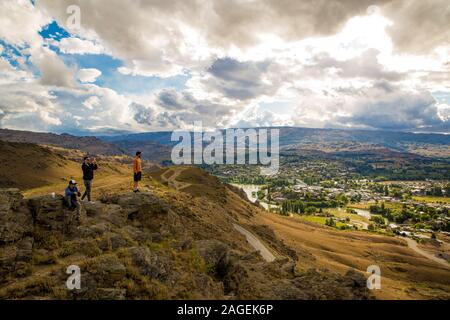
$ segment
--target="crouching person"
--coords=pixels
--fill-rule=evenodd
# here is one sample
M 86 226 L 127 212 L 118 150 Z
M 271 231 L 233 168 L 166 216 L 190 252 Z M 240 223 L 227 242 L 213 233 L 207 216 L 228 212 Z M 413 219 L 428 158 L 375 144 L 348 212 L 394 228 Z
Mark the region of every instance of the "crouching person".
M 81 194 L 77 187 L 77 182 L 74 180 L 70 180 L 69 185 L 66 189 L 65 192 L 65 200 L 71 210 L 76 209 L 77 217 L 76 216 L 77 221 L 80 221 L 81 213 L 81 205 L 77 198 L 81 196 Z

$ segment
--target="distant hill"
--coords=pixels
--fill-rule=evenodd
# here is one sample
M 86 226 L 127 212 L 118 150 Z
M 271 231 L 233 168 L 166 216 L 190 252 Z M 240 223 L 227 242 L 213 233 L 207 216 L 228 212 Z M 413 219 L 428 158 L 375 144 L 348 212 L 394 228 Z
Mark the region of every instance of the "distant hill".
M 280 141 L 281 145 L 305 144 L 312 143 L 321 143 L 329 145 L 334 143 L 353 142 L 368 144 L 376 144 L 390 148 L 401 148 L 403 145 L 411 143 L 430 144 L 443 144 L 450 145 L 450 135 L 438 134 L 409 133 L 405 132 L 383 131 L 357 130 L 322 129 L 296 128 L 288 127 L 280 128 Z
M 78 171 L 80 166 L 78 163 L 68 160 L 46 148 L 34 144 L 26 143 L 13 143 L 0 141 L 0 161 L 2 164 L 2 170 L 0 170 L 0 188 L 8 188 L 12 187 L 21 189 L 34 188 L 58 181 L 64 181 L 69 179 L 70 175 Z
M 67 134 L 39 133 L 35 132 L 11 130 L 7 129 L 0 129 L 0 140 L 12 142 L 17 142 L 39 144 L 56 146 L 71 149 L 77 149 L 93 155 L 101 154 L 106 155 L 121 155 L 125 153 L 118 145 L 103 141 L 95 137 L 79 137 Z
M 130 134 L 110 136 L 98 136 L 99 139 L 110 142 L 115 143 L 119 143 L 125 141 L 137 141 L 141 142 L 148 141 L 152 141 L 160 144 L 169 146 L 177 143 L 176 142 L 172 142 L 171 139 L 172 132 L 168 131 L 163 132 L 150 132 L 144 133 Z
M 384 131 L 362 130 L 324 129 L 292 127 L 264 127 L 252 129 L 280 129 L 280 144 L 283 146 L 296 144 L 315 143 L 321 143 L 352 142 L 378 144 L 388 147 L 395 147 L 402 143 L 414 143 L 445 144 L 450 145 L 450 135 L 440 134 L 411 133 L 405 132 Z M 111 136 L 101 136 L 100 139 L 110 142 L 125 141 L 153 141 L 165 145 L 172 145 L 177 143 L 171 141 L 171 132 L 149 132 L 145 133 L 131 134 Z
M 292 127 L 266 127 L 258 129 L 280 129 L 280 146 L 285 149 L 289 148 L 308 149 L 317 151 L 332 152 L 361 151 L 387 148 L 394 151 L 411 153 L 429 157 L 450 158 L 450 135 L 440 134 L 409 133 L 405 132 L 381 131 L 359 130 L 325 129 L 304 128 Z M 132 145 L 136 148 L 144 142 L 148 143 L 152 142 L 163 146 L 170 147 L 178 142 L 171 142 L 171 132 L 148 132 L 150 133 L 129 134 L 110 137 L 100 137 L 103 141 L 115 143 L 122 148 L 126 148 L 127 145 Z M 149 145 L 147 153 L 152 152 L 157 145 Z
M 166 160 L 170 160 L 171 156 L 171 147 L 167 145 L 164 145 L 154 141 L 138 140 L 121 140 L 112 142 L 129 156 L 134 156 L 137 150 L 142 152 L 142 158 L 156 163 L 160 163 Z
M 79 150 L 71 149 L 66 149 L 59 147 L 46 147 L 29 143 L 8 142 L 0 140 L 0 161 L 1 165 L 0 176 L 0 188 L 18 188 L 22 190 L 28 190 L 35 189 L 44 190 L 43 188 L 49 186 L 54 186 L 56 191 L 62 191 L 65 187 L 70 179 L 76 179 L 82 186 L 82 178 L 81 161 L 82 157 L 85 153 Z M 125 176 L 130 175 L 131 169 L 132 158 L 124 156 L 108 156 L 100 155 L 96 158 L 99 165 L 99 169 L 96 173 L 96 180 L 104 184 L 117 183 L 117 179 Z M 143 165 L 148 166 L 148 162 Z
M 412 154 L 434 158 L 450 158 L 450 135 L 438 134 L 431 134 L 382 131 L 354 130 L 326 129 L 298 128 L 294 127 L 279 127 L 280 133 L 280 146 L 284 149 L 311 150 L 315 152 L 321 152 L 332 153 L 369 151 L 389 149 L 393 151 Z M 14 142 L 24 142 L 49 145 L 72 149 L 78 149 L 90 154 L 123 155 L 133 156 L 137 150 L 142 151 L 144 159 L 160 163 L 166 160 L 170 160 L 171 149 L 177 142 L 171 142 L 172 132 L 154 132 L 108 136 L 91 137 L 80 137 L 67 134 L 39 133 L 23 131 L 0 129 L 0 140 Z M 273 128 L 260 128 L 264 130 Z

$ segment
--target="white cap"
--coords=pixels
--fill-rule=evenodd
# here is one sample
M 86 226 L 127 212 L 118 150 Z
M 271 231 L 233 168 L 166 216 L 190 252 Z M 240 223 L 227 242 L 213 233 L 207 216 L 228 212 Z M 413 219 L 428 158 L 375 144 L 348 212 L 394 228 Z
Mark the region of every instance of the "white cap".
M 78 183 L 76 181 L 72 179 L 72 180 L 69 181 L 69 184 L 73 184 L 74 185 Z

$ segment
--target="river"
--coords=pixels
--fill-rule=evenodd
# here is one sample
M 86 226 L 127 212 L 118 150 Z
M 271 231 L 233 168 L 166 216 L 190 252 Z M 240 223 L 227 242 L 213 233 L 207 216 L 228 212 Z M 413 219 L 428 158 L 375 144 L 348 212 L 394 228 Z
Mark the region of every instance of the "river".
M 352 208 L 357 214 L 361 216 L 370 220 L 372 216 L 370 212 L 368 210 L 360 209 L 354 209 Z
M 263 187 L 263 185 L 243 184 L 231 184 L 234 186 L 243 190 L 246 194 L 249 200 L 253 203 L 254 203 L 258 200 L 257 196 L 257 192 Z M 270 209 L 274 208 L 278 208 L 279 206 L 259 201 L 260 205 L 269 211 Z

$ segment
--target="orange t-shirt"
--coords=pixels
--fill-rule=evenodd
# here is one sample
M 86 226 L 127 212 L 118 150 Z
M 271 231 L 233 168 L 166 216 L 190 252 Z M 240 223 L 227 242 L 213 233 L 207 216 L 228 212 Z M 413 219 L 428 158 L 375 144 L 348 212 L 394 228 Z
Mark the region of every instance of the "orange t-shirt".
M 139 157 L 135 157 L 134 161 L 133 166 L 134 173 L 137 173 L 142 171 L 141 162 L 142 162 L 140 158 Z

